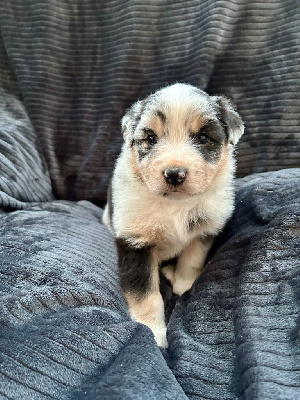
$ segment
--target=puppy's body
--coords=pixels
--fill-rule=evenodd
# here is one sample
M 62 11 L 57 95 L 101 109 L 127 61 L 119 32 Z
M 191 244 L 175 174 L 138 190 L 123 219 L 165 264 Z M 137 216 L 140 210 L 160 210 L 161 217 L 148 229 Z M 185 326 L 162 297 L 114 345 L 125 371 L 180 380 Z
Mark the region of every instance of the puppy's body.
M 233 147 L 243 132 L 243 125 L 238 115 L 224 98 L 212 97 L 190 85 L 176 84 L 160 90 L 143 101 L 135 104 L 122 120 L 123 131 L 125 142 L 116 164 L 111 187 L 111 199 L 108 203 L 104 213 L 104 221 L 115 237 L 118 251 L 120 280 L 133 318 L 149 326 L 152 330 L 159 345 L 166 346 L 166 329 L 164 320 L 163 303 L 159 290 L 159 281 L 158 268 L 161 262 L 177 256 L 178 260 L 176 267 L 168 266 L 162 271 L 172 284 L 174 293 L 181 294 L 189 288 L 201 272 L 213 238 L 223 227 L 233 210 L 234 197 L 232 184 L 234 172 Z

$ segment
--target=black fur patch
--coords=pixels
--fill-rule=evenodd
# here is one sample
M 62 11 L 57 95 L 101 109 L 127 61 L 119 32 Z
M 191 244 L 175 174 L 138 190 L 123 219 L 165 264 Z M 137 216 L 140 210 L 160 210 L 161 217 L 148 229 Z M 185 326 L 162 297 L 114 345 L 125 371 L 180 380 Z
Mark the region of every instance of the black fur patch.
M 205 161 L 212 163 L 214 163 L 218 161 L 221 155 L 222 151 L 222 146 L 226 140 L 226 134 L 223 127 L 221 123 L 217 122 L 213 122 L 206 125 L 196 134 L 191 134 L 191 138 L 193 143 L 197 148 L 197 149 L 202 156 Z M 201 139 L 202 135 L 206 135 L 208 139 L 208 142 L 204 144 L 201 143 Z
M 124 292 L 133 294 L 138 298 L 142 298 L 151 288 L 152 272 L 151 253 L 152 245 L 145 246 L 141 248 L 135 248 L 122 238 L 117 238 L 116 243 L 118 254 L 118 267 L 121 286 Z
M 147 156 L 148 152 L 140 151 L 138 151 L 139 161 L 140 161 Z
M 156 114 L 160 119 L 163 124 L 167 123 L 166 122 L 166 117 L 164 113 L 158 110 L 156 113 Z

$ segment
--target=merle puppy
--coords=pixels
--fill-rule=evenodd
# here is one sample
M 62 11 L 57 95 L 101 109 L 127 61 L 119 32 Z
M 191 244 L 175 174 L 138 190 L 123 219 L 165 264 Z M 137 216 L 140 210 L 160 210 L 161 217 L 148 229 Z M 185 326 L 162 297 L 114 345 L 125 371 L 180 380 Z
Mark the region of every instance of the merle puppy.
M 159 290 L 159 266 L 164 261 L 178 256 L 177 266 L 167 265 L 162 271 L 172 285 L 173 292 L 180 295 L 190 288 L 203 269 L 207 255 L 215 235 L 217 235 L 233 212 L 234 202 L 233 180 L 235 168 L 233 149 L 243 133 L 244 127 L 241 119 L 225 97 L 210 96 L 197 88 L 186 84 L 174 84 L 158 91 L 145 99 L 134 104 L 122 119 L 122 129 L 125 142 L 116 164 L 103 219 L 114 235 L 118 252 L 120 281 L 132 318 L 150 327 L 159 346 L 167 347 L 166 330 L 163 300 Z

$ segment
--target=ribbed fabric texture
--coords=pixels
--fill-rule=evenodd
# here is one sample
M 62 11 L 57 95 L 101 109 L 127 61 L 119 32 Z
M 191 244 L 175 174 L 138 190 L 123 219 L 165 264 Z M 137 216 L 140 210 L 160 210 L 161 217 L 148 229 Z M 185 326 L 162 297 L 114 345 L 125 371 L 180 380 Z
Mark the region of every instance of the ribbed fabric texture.
M 49 174 L 41 156 L 32 125 L 21 102 L 17 99 L 7 93 L 0 97 L 0 199 L 0 207 L 5 208 L 23 208 L 26 203 L 48 201 L 53 199 L 52 189 Z
M 300 165 L 299 137 L 300 89 L 299 49 L 300 45 L 299 1 L 294 0 L 271 0 L 252 2 L 245 0 L 125 1 L 109 0 L 105 1 L 83 0 L 66 1 L 56 0 L 7 0 L 0 3 L 1 34 L 6 53 L 2 64 L 1 79 L 4 86 L 11 88 L 14 83 L 7 83 L 7 77 L 11 76 L 19 90 L 46 159 L 55 193 L 61 199 L 77 200 L 86 199 L 102 205 L 105 201 L 107 188 L 115 159 L 119 152 L 122 141 L 119 122 L 126 109 L 136 100 L 165 85 L 177 81 L 189 82 L 213 94 L 223 94 L 231 97 L 245 121 L 247 131 L 238 147 L 238 176 Z
M 120 290 L 116 268 L 116 256 L 114 243 L 107 229 L 101 223 L 102 210 L 89 203 L 52 202 L 1 215 L 0 238 L 0 399 L 34 400 L 51 399 L 88 399 L 93 400 L 129 398 L 157 399 L 161 398 L 187 399 L 166 363 L 149 329 L 130 320 L 125 302 Z
M 101 210 L 88 202 L 73 203 L 57 201 L 28 207 L 24 210 L 1 214 L 0 235 L 0 399 L 58 399 L 112 400 L 127 399 L 202 399 L 297 400 L 300 388 L 299 308 L 300 288 L 300 250 L 299 246 L 300 204 L 300 179 L 299 168 L 249 176 L 237 182 L 236 210 L 230 222 L 215 244 L 205 271 L 191 290 L 179 299 L 169 295 L 170 287 L 165 288 L 166 309 L 169 316 L 168 335 L 169 347 L 164 359 L 149 329 L 130 320 L 125 302 L 118 283 L 115 247 L 109 232 L 101 223 Z
M 52 188 L 49 174 L 42 150 L 39 146 L 35 131 L 20 95 L 17 83 L 7 57 L 3 43 L 0 42 L 0 207 L 8 209 L 19 209 L 24 207 L 28 203 L 53 200 Z

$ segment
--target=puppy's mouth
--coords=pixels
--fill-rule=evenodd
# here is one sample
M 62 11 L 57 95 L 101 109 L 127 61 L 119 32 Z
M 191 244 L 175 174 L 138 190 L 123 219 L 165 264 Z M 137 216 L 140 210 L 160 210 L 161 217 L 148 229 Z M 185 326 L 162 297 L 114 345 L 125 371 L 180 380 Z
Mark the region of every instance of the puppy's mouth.
M 188 193 L 180 187 L 174 186 L 172 186 L 170 187 L 162 193 L 163 197 L 167 197 L 176 199 L 176 198 L 178 199 L 191 196 L 190 195 L 189 193 Z

